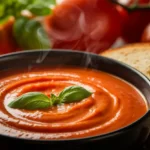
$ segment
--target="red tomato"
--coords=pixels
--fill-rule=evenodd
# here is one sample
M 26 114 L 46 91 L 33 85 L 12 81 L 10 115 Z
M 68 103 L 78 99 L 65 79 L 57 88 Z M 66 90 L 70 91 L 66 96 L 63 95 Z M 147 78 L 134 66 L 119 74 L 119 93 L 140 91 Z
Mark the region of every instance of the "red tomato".
M 116 5 L 116 8 L 119 13 L 120 13 L 122 24 L 125 24 L 127 21 L 129 16 L 128 11 L 123 8 L 122 6 L 118 5 Z
M 150 24 L 150 10 L 138 10 L 136 11 L 130 12 L 127 19 L 126 20 L 123 25 L 122 36 L 125 40 L 127 42 L 131 43 L 136 42 L 140 42 L 141 36 L 145 27 L 146 27 L 149 22 Z M 135 1 L 133 0 L 119 0 L 117 1 L 124 3 L 122 2 L 126 2 L 126 5 L 132 4 Z M 147 4 L 150 0 L 139 0 L 139 3 L 142 4 Z
M 74 49 L 88 51 L 92 52 L 97 53 L 110 47 L 114 42 L 120 35 L 121 31 L 121 21 L 120 16 L 114 5 L 110 2 L 106 0 L 91 0 L 93 1 L 85 0 L 65 0 L 64 2 L 59 5 L 55 8 L 52 16 L 50 16 L 46 17 L 45 22 L 45 27 L 48 32 L 51 39 L 53 43 L 53 48 Z
M 17 49 L 19 50 L 17 46 L 16 41 L 14 39 L 12 32 L 12 28 L 14 20 L 13 18 L 9 18 L 11 19 L 6 23 L 2 25 L 0 25 L 0 54 L 4 54 L 12 52 L 17 51 Z
M 144 42 L 150 42 L 150 22 L 145 29 L 142 35 L 141 41 Z

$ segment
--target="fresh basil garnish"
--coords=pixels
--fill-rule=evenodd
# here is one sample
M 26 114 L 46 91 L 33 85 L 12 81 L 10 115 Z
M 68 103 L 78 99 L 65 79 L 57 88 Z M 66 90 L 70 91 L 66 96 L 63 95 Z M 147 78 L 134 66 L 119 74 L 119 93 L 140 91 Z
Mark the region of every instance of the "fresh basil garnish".
M 78 86 L 71 86 L 66 88 L 60 93 L 59 97 L 60 97 L 62 103 L 69 103 L 81 101 L 81 100 L 86 98 L 90 96 L 92 93 L 85 89 L 85 88 Z
M 7 105 L 12 108 L 24 109 L 31 110 L 42 109 L 46 109 L 56 105 L 59 105 L 63 103 L 69 103 L 78 102 L 90 96 L 92 93 L 85 89 L 85 88 L 78 86 L 71 86 L 66 88 L 57 96 L 53 94 L 51 94 L 50 98 L 43 94 L 44 93 L 38 92 L 29 92 L 24 94 L 20 96 L 10 103 Z
M 43 109 L 49 108 L 51 105 L 51 103 L 48 97 L 42 93 L 40 92 L 28 92 L 30 93 L 26 93 L 20 96 L 10 103 L 9 104 L 8 106 L 12 108 L 26 109 L 28 110 Z

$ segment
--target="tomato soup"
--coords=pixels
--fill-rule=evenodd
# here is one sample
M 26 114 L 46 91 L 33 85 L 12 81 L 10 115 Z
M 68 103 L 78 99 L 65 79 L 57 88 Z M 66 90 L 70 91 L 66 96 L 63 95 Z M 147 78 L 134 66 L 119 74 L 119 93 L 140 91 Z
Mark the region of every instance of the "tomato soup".
M 19 71 L 15 70 L 2 72 L 0 76 L 0 134 L 12 136 L 17 137 L 33 139 L 65 139 L 86 137 L 96 135 L 100 135 L 114 131 L 124 127 L 132 123 L 137 120 L 145 114 L 148 110 L 146 102 L 144 98 L 137 89 L 123 80 L 110 74 L 103 72 L 90 69 L 61 67 L 59 68 L 49 67 L 51 68 L 40 68 L 30 69 L 30 71 L 23 70 Z M 35 91 L 45 93 L 48 97 L 52 93 L 57 95 L 65 88 L 72 85 L 76 85 L 81 86 L 92 92 L 91 96 L 82 100 L 83 101 L 59 105 L 47 109 L 39 110 L 12 109 L 7 105 L 17 97 L 25 93 Z

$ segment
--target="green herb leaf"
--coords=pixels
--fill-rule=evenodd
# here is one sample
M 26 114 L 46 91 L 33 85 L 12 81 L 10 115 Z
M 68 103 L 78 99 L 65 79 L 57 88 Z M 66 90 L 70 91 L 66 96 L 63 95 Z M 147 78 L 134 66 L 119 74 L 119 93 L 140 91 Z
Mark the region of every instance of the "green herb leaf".
M 90 96 L 92 93 L 85 89 L 85 88 L 78 86 L 71 86 L 66 88 L 60 93 L 59 98 L 60 98 L 62 103 L 68 103 L 77 102 L 82 100 Z
M 37 5 L 30 5 L 28 8 L 29 11 L 33 14 L 38 16 L 42 16 L 49 15 L 51 12 L 51 10 L 48 6 L 36 4 Z
M 50 99 L 47 96 L 40 92 L 31 92 L 24 94 L 17 98 L 15 99 L 17 100 L 15 100 L 10 103 L 9 104 L 8 106 L 12 108 L 26 109 L 29 110 L 44 109 L 49 108 L 51 105 Z
M 48 11 L 51 12 L 51 5 L 56 5 L 56 0 L 0 0 L 0 22 L 2 18 L 2 20 L 6 20 L 4 19 L 9 16 L 13 16 L 13 17 L 17 18 L 21 16 L 22 16 L 22 11 L 26 10 L 31 12 L 32 13 L 36 16 L 47 15 L 49 14 Z M 39 12 L 37 11 L 38 9 L 39 11 Z M 32 5 L 32 9 L 31 7 Z M 44 9 L 45 7 L 45 11 Z M 49 7 L 49 11 L 48 9 Z
M 21 48 L 25 50 L 34 49 L 49 49 L 50 47 L 50 39 L 49 39 L 47 34 L 43 27 L 39 21 L 33 19 L 29 19 L 25 17 L 21 17 L 15 21 L 13 28 L 14 36 L 17 42 L 20 46 Z

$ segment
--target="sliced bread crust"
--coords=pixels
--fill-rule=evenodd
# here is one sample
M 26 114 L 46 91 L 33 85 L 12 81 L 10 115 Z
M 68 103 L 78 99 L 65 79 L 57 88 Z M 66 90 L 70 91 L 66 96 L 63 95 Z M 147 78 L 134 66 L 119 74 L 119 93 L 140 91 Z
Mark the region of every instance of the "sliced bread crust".
M 139 43 L 137 44 L 131 44 L 121 47 L 107 50 L 101 53 L 100 55 L 107 57 L 112 58 L 125 63 L 135 68 L 140 71 L 144 74 L 149 78 L 150 78 L 150 43 Z

